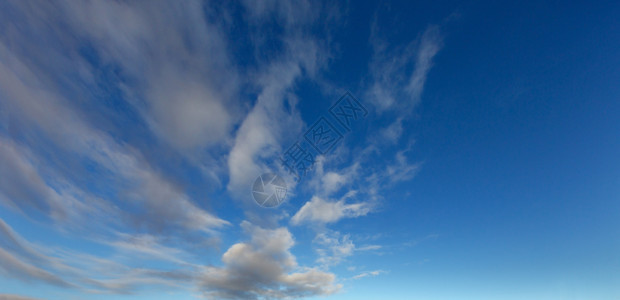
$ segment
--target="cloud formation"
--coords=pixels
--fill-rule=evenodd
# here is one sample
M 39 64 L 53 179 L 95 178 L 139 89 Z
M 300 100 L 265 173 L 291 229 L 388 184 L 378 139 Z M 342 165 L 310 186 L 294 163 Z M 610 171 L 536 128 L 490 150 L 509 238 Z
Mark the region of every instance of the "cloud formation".
M 291 224 L 298 225 L 307 222 L 313 222 L 321 224 L 333 223 L 338 221 L 343 218 L 353 218 L 365 215 L 371 211 L 371 205 L 367 202 L 348 203 L 345 199 L 334 201 L 329 201 L 316 196 L 313 196 L 311 200 L 305 203 L 291 219 Z
M 81 289 L 96 293 L 126 294 L 135 292 L 138 288 L 146 286 L 167 286 L 177 288 L 188 288 L 189 284 L 193 283 L 196 276 L 195 270 L 198 266 L 181 260 L 188 255 L 179 249 L 171 249 L 160 245 L 158 241 L 154 239 L 149 240 L 147 245 L 136 243 L 126 244 L 121 241 L 112 244 L 116 252 L 115 260 L 54 247 L 48 245 L 44 246 L 30 242 L 17 233 L 4 220 L 0 219 L 0 272 L 26 282 L 33 283 L 39 282 L 59 286 L 65 288 Z M 132 266 L 135 262 L 153 258 L 162 262 L 171 262 L 176 265 L 177 269 L 152 269 Z M 127 261 L 121 262 L 128 247 L 132 250 L 127 257 Z M 135 238 L 145 240 L 144 236 Z
M 320 295 L 329 295 L 339 290 L 341 286 L 335 283 L 335 275 L 312 268 L 300 268 L 290 250 L 294 243 L 292 235 L 286 228 L 266 229 L 255 226 L 248 222 L 244 222 L 240 225 L 251 238 L 249 242 L 233 244 L 222 256 L 223 267 L 205 267 L 200 284 L 207 290 L 206 295 L 215 299 L 283 299 L 309 297 Z
M 379 113 L 390 110 L 399 110 L 406 115 L 420 100 L 427 76 L 433 64 L 433 59 L 443 45 L 442 35 L 438 26 L 429 26 L 418 39 L 412 41 L 402 49 L 388 49 L 386 42 L 380 38 L 378 25 L 375 24 L 372 29 L 372 35 L 370 39 L 374 52 L 370 65 L 372 80 L 366 94 L 370 102 L 374 104 Z
M 79 216 L 83 211 L 72 212 L 68 209 L 85 209 L 96 199 L 104 195 L 89 195 L 81 188 L 94 183 L 85 181 L 80 187 L 80 174 L 85 174 L 94 164 L 101 170 L 97 179 L 126 199 L 121 208 L 133 207 L 134 214 L 123 214 L 113 209 L 107 211 L 117 215 L 99 219 L 119 218 L 155 230 L 178 227 L 195 230 L 207 231 L 224 226 L 227 222 L 213 215 L 194 203 L 186 193 L 150 164 L 140 151 L 98 127 L 102 124 L 93 124 L 74 97 L 78 97 L 91 105 L 97 105 L 90 87 L 97 91 L 101 83 L 93 81 L 103 64 L 117 65 L 129 77 L 141 77 L 146 74 L 174 77 L 174 72 L 183 73 L 187 70 L 170 71 L 158 61 L 172 61 L 165 57 L 157 57 L 158 52 L 169 53 L 179 40 L 157 42 L 161 38 L 175 36 L 174 26 L 162 31 L 169 33 L 153 32 L 156 19 L 144 19 L 160 16 L 159 23 L 169 18 L 180 19 L 173 12 L 190 14 L 193 6 L 168 9 L 156 6 L 143 9 L 118 2 L 41 3 L 35 6 L 20 1 L 10 6 L 11 15 L 3 23 L 10 21 L 23 26 L 8 26 L 9 30 L 0 38 L 0 90 L 4 100 L 0 105 L 10 116 L 8 126 L 50 143 L 42 150 L 35 140 L 24 139 L 18 147 L 14 142 L 2 141 L 4 170 L 16 174 L 12 182 L 3 181 L 4 191 L 11 193 L 9 201 L 29 203 L 58 219 L 59 214 Z M 182 129 L 171 129 L 176 138 L 186 135 L 199 138 L 195 128 L 218 128 L 201 117 L 173 116 L 185 125 L 173 120 L 162 127 L 178 126 Z M 45 177 L 14 150 L 20 147 L 27 148 L 40 165 L 54 171 Z M 131 91 L 150 91 L 146 86 L 159 90 L 151 92 L 159 96 L 164 94 L 164 83 L 146 78 L 145 88 L 139 82 Z M 201 105 L 217 105 L 213 104 L 186 104 L 203 96 L 190 95 L 169 103 L 179 103 L 188 110 L 200 112 Z M 97 52 L 91 53 L 102 60 L 96 63 L 76 54 L 83 49 L 82 43 L 96 45 Z M 44 158 L 50 150 L 72 169 L 57 168 Z M 34 185 L 33 194 L 15 193 L 15 189 L 8 186 L 13 184 Z M 194 86 L 169 86 L 167 89 L 190 94 L 196 92 Z M 149 123 L 163 124 L 151 112 L 151 108 L 137 109 L 150 111 L 144 118 Z M 36 50 L 42 42 L 50 45 L 44 55 Z M 54 185 L 67 187 L 62 195 L 55 192 Z M 149 107 L 158 105 L 156 100 L 146 100 Z M 150 63 L 143 53 L 154 53 Z M 148 70 L 152 64 L 165 69 Z M 177 108 L 161 108 L 173 114 Z M 192 60 L 180 53 L 178 59 Z M 207 124 L 195 124 L 194 119 L 199 119 Z M 149 9 L 158 10 L 152 15 L 146 14 Z M 127 99 L 133 99 L 134 93 L 126 93 Z M 219 116 L 225 113 L 209 108 Z M 107 210 L 92 209 L 100 214 Z M 23 180 L 26 175 L 34 180 Z M 39 41 L 31 37 L 42 36 Z M 68 74 L 58 78 L 56 74 Z M 179 80 L 186 84 L 190 80 Z
M 303 79 L 312 78 L 325 66 L 328 53 L 327 47 L 312 32 L 312 22 L 329 22 L 320 17 L 321 7 L 316 3 L 305 1 L 284 2 L 280 1 L 244 1 L 251 23 L 259 28 L 272 26 L 274 22 L 283 29 L 283 33 L 266 36 L 260 35 L 254 37 L 256 50 L 262 54 L 276 45 L 281 55 L 271 59 L 259 58 L 257 63 L 263 67 L 258 69 L 251 84 L 258 91 L 254 105 L 240 125 L 235 135 L 233 144 L 227 160 L 229 180 L 227 188 L 234 197 L 241 198 L 247 194 L 239 191 L 245 191 L 260 174 L 267 171 L 282 171 L 282 175 L 287 176 L 277 163 L 282 152 L 283 145 L 302 130 L 304 123 L 297 109 L 297 98 L 292 91 L 296 83 Z M 291 189 L 294 185 L 292 180 L 288 180 Z
M 338 9 L 309 1 L 245 1 L 233 4 L 191 0 L 182 2 L 153 1 L 149 2 L 99 1 L 12 2 L 2 6 L 0 22 L 0 203 L 34 223 L 40 222 L 84 242 L 102 247 L 110 255 L 98 255 L 27 241 L 0 219 L 0 270 L 7 277 L 93 293 L 130 294 L 144 288 L 166 287 L 188 291 L 198 290 L 213 298 L 255 299 L 268 298 L 283 299 L 330 295 L 341 289 L 335 274 L 327 269 L 359 251 L 377 249 L 378 244 L 357 248 L 348 234 L 317 233 L 314 243 L 319 245 L 317 267 L 301 267 L 292 252 L 295 241 L 286 227 L 275 227 L 289 212 L 260 219 L 274 226 L 257 226 L 245 221 L 240 225 L 251 239 L 230 246 L 221 257 L 221 266 L 204 266 L 204 250 L 219 251 L 217 237 L 233 227 L 229 221 L 230 211 L 215 211 L 209 198 L 201 192 L 204 187 L 246 197 L 252 180 L 263 171 L 276 169 L 277 154 L 306 127 L 298 108 L 297 85 L 305 79 L 316 79 L 322 87 L 332 85 L 320 76 L 332 58 L 330 32 Z M 398 151 L 393 162 L 378 167 L 382 170 L 361 169 L 362 161 L 343 168 L 330 168 L 321 161 L 308 185 L 318 192 L 293 215 L 288 225 L 325 227 L 345 219 L 365 216 L 376 208 L 382 183 L 409 180 L 419 165 L 410 163 L 404 151 Z M 441 47 L 441 34 L 432 26 L 403 51 L 396 54 L 377 42 L 371 67 L 373 83 L 366 93 L 380 112 L 404 111 L 381 135 L 393 141 L 403 133 L 402 122 L 421 94 L 434 58 Z M 251 27 L 243 37 L 230 34 L 249 23 Z M 407 94 L 411 101 L 396 101 L 396 90 Z M 243 213 L 255 219 L 264 217 L 243 206 Z M 157 262 L 157 267 L 145 268 L 145 261 Z M 237 55 L 241 52 L 251 52 L 241 60 Z
M 18 295 L 4 294 L 0 294 L 0 300 L 37 300 L 37 299 L 29 297 L 20 296 Z
M 221 29 L 202 13 L 203 5 L 200 1 L 171 2 L 159 1 L 147 3 L 86 1 L 82 2 L 60 2 L 56 11 L 65 18 L 82 42 L 89 42 L 101 57 L 102 63 L 113 64 L 120 69 L 125 80 L 131 81 L 135 84 L 125 96 L 144 118 L 153 132 L 174 146 L 182 149 L 213 145 L 226 140 L 238 118 L 236 90 L 239 84 L 238 76 L 229 59 L 226 39 Z
M 352 277 L 351 279 L 360 279 L 366 277 L 368 277 L 377 276 L 386 272 L 382 270 L 375 270 L 373 271 L 369 271 L 361 273 Z

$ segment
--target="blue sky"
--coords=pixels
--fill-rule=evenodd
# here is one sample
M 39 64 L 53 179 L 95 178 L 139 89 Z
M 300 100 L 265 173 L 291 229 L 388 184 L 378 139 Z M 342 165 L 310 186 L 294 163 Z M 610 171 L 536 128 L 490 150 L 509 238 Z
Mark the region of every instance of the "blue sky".
M 121 1 L 0 1 L 0 299 L 469 299 L 620 299 L 620 18 L 620 4 L 615 1 L 502 3 L 488 1 L 378 2 L 244 1 L 225 3 L 203 1 L 128 3 Z M 314 152 L 314 164 L 299 181 L 281 165 L 281 158 L 323 116 L 344 138 L 324 155 Z M 260 207 L 250 193 L 255 179 L 266 171 L 280 175 L 287 183 L 287 198 L 276 208 Z M 348 91 L 369 113 L 352 120 L 349 132 L 328 112 Z

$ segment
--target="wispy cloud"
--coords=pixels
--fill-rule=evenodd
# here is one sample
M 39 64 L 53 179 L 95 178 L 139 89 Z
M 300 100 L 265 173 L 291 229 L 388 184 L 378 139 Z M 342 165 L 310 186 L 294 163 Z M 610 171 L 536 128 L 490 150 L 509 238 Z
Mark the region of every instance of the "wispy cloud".
M 119 254 L 131 249 L 124 265 L 117 255 L 114 260 L 73 251 L 31 243 L 18 234 L 6 223 L 0 219 L 0 270 L 26 282 L 42 282 L 67 288 L 80 289 L 94 293 L 133 293 L 138 287 L 149 286 L 167 286 L 187 289 L 196 276 L 196 269 L 200 266 L 181 261 L 178 257 L 187 256 L 182 250 L 167 248 L 154 241 L 131 244 L 115 243 L 113 245 Z M 131 266 L 137 261 L 153 259 L 163 262 L 171 262 L 176 265 L 176 269 L 165 268 L 159 269 L 138 268 Z M 137 238 L 144 240 L 143 236 Z
M 335 201 L 327 200 L 314 196 L 313 196 L 311 200 L 305 203 L 291 219 L 291 224 L 298 225 L 307 222 L 322 224 L 333 223 L 345 218 L 353 218 L 363 216 L 367 214 L 371 211 L 372 207 L 368 202 L 357 202 L 351 203 L 347 202 L 346 198 Z
M 0 294 L 0 300 L 37 300 L 37 299 L 29 297 L 22 296 L 16 295 L 4 294 Z
M 350 238 L 350 235 L 342 235 L 338 232 L 332 231 L 326 231 L 317 234 L 313 242 L 319 247 L 316 250 L 319 256 L 317 262 L 326 268 L 340 263 L 345 259 L 353 254 L 356 249 L 356 246 Z
M 443 38 L 439 26 L 435 25 L 430 26 L 417 38 L 402 48 L 394 47 L 387 47 L 386 42 L 381 38 L 380 29 L 375 21 L 372 28 L 370 41 L 373 46 L 373 57 L 370 64 L 371 78 L 365 93 L 368 102 L 372 103 L 378 114 L 389 113 L 394 120 L 386 127 L 380 130 L 380 137 L 391 143 L 396 143 L 403 132 L 403 123 L 411 113 L 413 109 L 420 101 L 428 75 L 433 65 L 433 60 L 443 45 Z
M 317 233 L 313 241 L 318 257 L 317 262 L 320 266 L 326 269 L 339 264 L 346 260 L 348 257 L 353 256 L 356 252 L 382 250 L 382 245 L 371 245 L 357 246 L 351 238 L 351 234 L 341 234 L 340 232 L 332 230 L 325 229 Z
M 10 275 L 28 281 L 39 280 L 47 283 L 64 287 L 68 287 L 72 286 L 71 284 L 59 277 L 45 270 L 30 264 L 24 262 L 4 249 L 0 248 L 0 270 L 4 272 L 6 275 Z
M 429 26 L 419 38 L 411 42 L 402 48 L 387 47 L 386 43 L 381 37 L 377 23 L 374 23 L 370 39 L 374 52 L 373 58 L 370 65 L 372 80 L 366 93 L 369 101 L 374 104 L 379 113 L 389 110 L 398 110 L 406 114 L 419 102 L 423 91 L 427 76 L 433 64 L 433 59 L 443 45 L 439 26 Z
M 118 194 L 127 196 L 128 202 L 149 217 L 132 219 L 137 223 L 155 229 L 178 226 L 198 230 L 208 230 L 226 225 L 227 222 L 202 209 L 193 203 L 191 198 L 152 166 L 137 149 L 127 145 L 93 124 L 81 113 L 78 103 L 71 98 L 76 97 L 94 101 L 92 93 L 87 89 L 88 83 L 97 72 L 94 67 L 82 57 L 73 57 L 74 53 L 80 50 L 77 37 L 92 38 L 92 43 L 101 43 L 101 51 L 119 55 L 129 63 L 133 49 L 132 36 L 115 35 L 115 39 L 103 41 L 110 33 L 96 31 L 92 26 L 112 29 L 96 22 L 110 20 L 104 15 L 91 16 L 95 22 L 82 23 L 93 13 L 91 5 L 102 5 L 99 10 L 130 18 L 137 8 L 124 10 L 115 3 L 94 2 L 90 4 L 80 2 L 75 5 L 68 5 L 45 3 L 35 7 L 20 3 L 15 5 L 16 15 L 9 18 L 15 22 L 33 21 L 22 27 L 24 32 L 12 32 L 2 38 L 0 46 L 0 85 L 4 99 L 2 105 L 11 115 L 11 125 L 46 139 L 52 144 L 48 149 L 40 149 L 36 142 L 27 140 L 23 147 L 29 147 L 37 157 L 42 157 L 51 150 L 56 150 L 55 155 L 62 156 L 73 169 L 69 172 L 54 176 L 73 176 L 86 173 L 83 161 L 94 163 L 104 171 L 98 180 L 106 180 Z M 51 44 L 44 58 L 50 63 L 42 63 L 27 54 L 40 47 L 31 37 L 39 34 L 66 40 L 65 46 L 58 46 L 52 39 L 38 41 Z M 48 204 L 59 199 L 70 200 L 72 195 L 55 195 L 49 187 L 45 188 L 42 180 L 38 180 L 39 190 L 43 197 L 36 199 L 48 199 Z M 34 173 L 34 168 L 26 169 L 26 163 L 8 165 L 10 171 Z M 85 197 L 76 197 L 73 205 L 64 205 L 64 207 L 81 206 Z M 80 178 L 61 177 L 61 181 L 71 184 Z M 134 24 L 125 28 L 125 32 L 144 26 Z M 29 195 L 11 195 L 17 199 L 24 199 Z M 54 77 L 67 72 L 67 78 Z M 84 82 L 85 86 L 77 85 L 72 81 Z M 108 26 L 117 26 L 123 23 L 115 23 Z M 62 30 L 55 27 L 66 25 Z M 13 20 L 21 15 L 22 20 Z M 42 159 L 40 164 L 45 165 L 46 161 Z M 63 47 L 75 47 L 70 50 Z M 58 88 L 66 85 L 66 89 Z
M 227 49 L 227 41 L 220 27 L 207 19 L 202 10 L 205 6 L 196 0 L 179 3 L 160 2 L 146 3 L 106 2 L 62 2 L 56 7 L 43 7 L 53 13 L 47 14 L 52 24 L 63 24 L 57 18 L 65 18 L 75 37 L 80 38 L 80 43 L 89 42 L 101 58 L 101 63 L 115 65 L 122 73 L 123 79 L 133 83 L 123 87 L 125 96 L 141 115 L 154 133 L 175 147 L 185 149 L 212 145 L 225 141 L 240 116 L 235 93 L 240 83 L 235 67 L 231 64 Z
M 369 271 L 361 273 L 352 277 L 351 279 L 359 279 L 367 277 L 377 276 L 388 272 L 381 270 L 375 270 L 373 271 Z
M 371 103 L 379 116 L 389 115 L 391 119 L 387 127 L 372 130 L 365 148 L 358 152 L 342 151 L 337 153 L 335 158 L 320 157 L 309 181 L 313 194 L 308 201 L 301 206 L 289 221 L 293 225 L 311 225 L 317 232 L 315 241 L 319 258 L 317 262 L 327 268 L 332 265 L 336 265 L 357 251 L 369 251 L 382 249 L 380 245 L 368 245 L 357 248 L 348 235 L 326 229 L 328 225 L 336 224 L 342 219 L 362 217 L 378 209 L 386 189 L 397 183 L 409 180 L 419 171 L 421 163 L 412 162 L 408 155 L 414 142 L 409 142 L 405 148 L 397 149 L 392 157 L 379 149 L 379 145 L 398 146 L 405 121 L 421 98 L 427 76 L 433 64 L 433 59 L 442 46 L 442 36 L 438 26 L 430 26 L 417 38 L 401 48 L 389 46 L 380 38 L 379 29 L 375 23 L 372 29 L 371 42 L 374 52 L 370 66 L 371 78 L 365 93 L 366 103 Z M 359 274 L 356 278 L 379 275 L 382 271 L 375 271 Z M 339 199 L 334 196 L 343 189 L 349 191 Z M 349 167 L 343 166 L 342 161 L 350 161 Z M 378 160 L 382 164 L 371 163 Z
M 258 26 L 268 26 L 275 22 L 284 28 L 284 32 L 273 36 L 268 44 L 263 44 L 265 36 L 257 36 L 256 51 L 263 52 L 267 48 L 278 44 L 282 55 L 269 59 L 259 56 L 258 63 L 261 67 L 256 72 L 249 84 L 258 91 L 254 105 L 240 125 L 235 135 L 233 145 L 227 160 L 229 175 L 228 191 L 239 199 L 246 195 L 245 190 L 257 176 L 266 171 L 282 171 L 277 163 L 284 143 L 300 132 L 305 125 L 297 109 L 297 97 L 291 92 L 298 81 L 304 78 L 313 78 L 319 70 L 325 66 L 328 54 L 327 48 L 311 32 L 312 27 L 310 21 L 323 20 L 319 17 L 321 9 L 311 2 L 299 1 L 295 4 L 277 1 L 245 1 L 251 22 Z M 289 180 L 289 188 L 294 188 L 294 181 Z
M 418 169 L 402 149 L 384 164 L 362 167 L 372 159 L 366 150 L 347 165 L 336 165 L 322 157 L 307 184 L 313 193 L 294 215 L 257 211 L 250 199 L 240 207 L 248 220 L 240 225 L 250 239 L 230 246 L 221 257 L 221 265 L 204 266 L 204 250 L 218 251 L 219 235 L 233 228 L 228 210 L 216 213 L 212 202 L 201 189 L 224 189 L 223 194 L 246 200 L 250 184 L 262 171 L 279 169 L 275 163 L 281 151 L 306 126 L 297 107 L 296 89 L 303 79 L 320 79 L 332 56 L 329 25 L 336 19 L 337 9 L 329 5 L 302 0 L 296 1 L 244 1 L 234 4 L 240 19 L 233 22 L 228 4 L 197 1 L 173 2 L 157 1 L 150 3 L 105 1 L 10 2 L 0 11 L 0 115 L 9 117 L 0 119 L 0 203 L 34 223 L 51 224 L 51 229 L 106 249 L 106 256 L 27 240 L 0 219 L 0 269 L 7 277 L 79 290 L 87 293 L 130 294 L 145 288 L 169 287 L 186 291 L 198 290 L 208 297 L 244 299 L 282 299 L 330 295 L 342 289 L 335 275 L 327 270 L 358 252 L 382 249 L 380 245 L 355 245 L 350 235 L 325 229 L 343 220 L 362 217 L 377 210 L 383 187 L 412 178 Z M 400 50 L 391 50 L 373 34 L 374 56 L 371 63 L 372 82 L 364 93 L 379 113 L 396 113 L 395 122 L 379 131 L 385 140 L 397 141 L 402 134 L 404 120 L 422 94 L 427 76 L 442 42 L 438 27 L 429 27 L 419 38 Z M 314 266 L 300 266 L 291 250 L 295 243 L 291 231 L 276 224 L 283 221 L 296 226 L 308 225 L 318 231 L 313 244 L 319 256 Z M 250 23 L 244 42 L 237 45 L 228 34 Z M 252 54 L 240 60 L 236 55 L 246 43 Z M 0 295 L 0 299 L 15 299 L 19 296 Z M 296 186 L 291 182 L 289 189 L 292 194 Z M 399 93 L 407 95 L 407 100 L 401 100 Z M 158 267 L 145 267 L 147 261 Z

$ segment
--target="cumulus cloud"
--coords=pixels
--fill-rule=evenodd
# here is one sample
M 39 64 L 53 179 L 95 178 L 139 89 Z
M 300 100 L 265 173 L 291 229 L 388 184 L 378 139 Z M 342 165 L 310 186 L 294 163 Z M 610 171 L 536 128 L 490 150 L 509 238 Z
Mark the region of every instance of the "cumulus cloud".
M 201 284 L 206 291 L 206 295 L 215 299 L 283 299 L 307 297 L 332 294 L 340 289 L 340 285 L 335 283 L 335 275 L 312 268 L 300 268 L 290 250 L 294 243 L 291 233 L 284 227 L 273 229 L 264 229 L 245 221 L 240 225 L 251 238 L 248 242 L 234 244 L 222 255 L 223 267 L 204 267 Z

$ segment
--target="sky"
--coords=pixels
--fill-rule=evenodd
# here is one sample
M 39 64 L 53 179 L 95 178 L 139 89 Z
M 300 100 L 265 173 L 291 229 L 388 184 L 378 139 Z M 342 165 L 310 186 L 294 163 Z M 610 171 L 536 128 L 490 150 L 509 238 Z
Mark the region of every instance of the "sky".
M 520 1 L 508 4 L 491 1 L 172 1 L 0 1 L 0 299 L 420 299 L 524 299 L 563 300 L 620 299 L 620 17 L 619 1 Z M 258 204 L 255 181 L 274 175 L 285 183 L 286 194 L 274 208 Z

